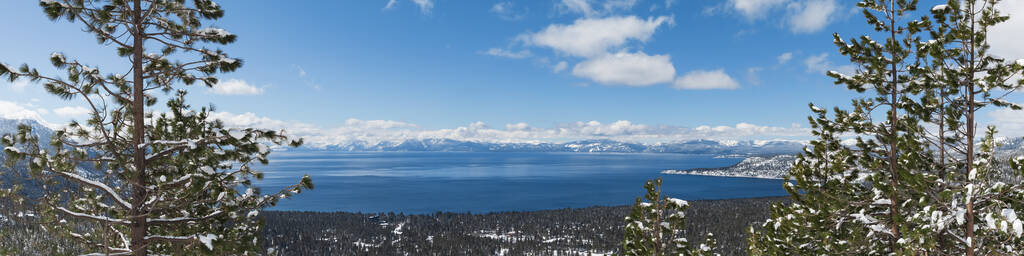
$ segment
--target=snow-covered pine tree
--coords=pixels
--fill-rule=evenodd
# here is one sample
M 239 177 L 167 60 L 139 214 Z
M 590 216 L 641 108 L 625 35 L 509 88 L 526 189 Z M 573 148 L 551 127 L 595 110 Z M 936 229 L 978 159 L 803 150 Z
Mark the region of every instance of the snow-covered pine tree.
M 646 181 L 644 186 L 646 193 L 642 198 L 638 196 L 630 213 L 626 218 L 625 237 L 622 244 L 624 255 L 719 255 L 714 252 L 716 242 L 712 234 L 708 234 L 705 242 L 694 248 L 690 246 L 685 236 L 685 211 L 689 206 L 687 201 L 662 196 L 661 191 L 662 178 Z
M 996 146 L 994 126 L 989 128 L 983 140 L 978 141 L 976 113 L 984 107 L 1007 107 L 1018 110 L 1022 108 L 1003 99 L 1024 84 L 1019 76 L 1024 72 L 1024 61 L 1009 62 L 989 53 L 987 38 L 989 28 L 1008 19 L 995 8 L 999 0 L 962 0 L 937 5 L 929 9 L 935 22 L 927 27 L 933 39 L 922 45 L 931 59 L 930 69 L 921 75 L 931 89 L 940 93 L 939 104 L 934 106 L 921 106 L 922 112 L 941 112 L 943 118 L 936 121 L 947 133 L 929 138 L 940 150 L 937 173 L 941 178 L 932 185 L 929 201 L 934 202 L 931 206 L 916 214 L 916 221 L 924 224 L 916 240 L 924 241 L 916 244 L 923 251 L 954 255 L 995 255 L 1020 254 L 1024 246 L 1021 236 L 1020 222 L 1015 215 L 1024 206 L 1019 202 L 1024 188 L 1020 183 L 1021 159 L 996 159 L 994 152 Z
M 313 187 L 310 178 L 304 175 L 299 183 L 274 194 L 262 195 L 250 182 L 263 176 L 254 166 L 267 163 L 269 144 L 298 146 L 302 140 L 291 140 L 281 131 L 229 127 L 209 117 L 212 107 L 194 109 L 185 102 L 186 87 L 197 82 L 210 86 L 217 84 L 216 73 L 235 71 L 243 62 L 211 47 L 234 42 L 237 36 L 221 28 L 203 26 L 204 22 L 222 17 L 224 12 L 218 4 L 210 0 L 92 0 L 42 0 L 39 4 L 50 19 L 78 22 L 102 44 L 114 46 L 117 55 L 124 58 L 130 68 L 116 72 L 104 71 L 55 52 L 49 57 L 53 66 L 66 72 L 66 77 L 45 75 L 26 65 L 16 68 L 0 64 L 0 75 L 12 81 L 23 78 L 42 83 L 47 91 L 65 100 L 80 99 L 92 112 L 85 122 L 72 122 L 52 136 L 51 141 L 41 141 L 25 126 L 18 133 L 5 135 L 0 140 L 10 161 L 26 161 L 33 177 L 46 185 L 43 197 L 38 199 L 39 221 L 47 230 L 72 238 L 101 255 L 133 255 L 162 254 L 195 255 L 256 254 L 260 253 L 258 210 Z M 164 111 L 153 111 L 160 93 L 169 94 Z M 80 164 L 90 165 L 101 173 L 82 171 Z
M 833 35 L 838 51 L 858 67 L 855 74 L 843 74 L 833 71 L 827 73 L 837 84 L 867 95 L 852 101 L 852 110 L 835 109 L 830 117 L 827 110 L 811 105 L 814 116 L 808 117 L 816 137 L 799 157 L 790 173 L 790 181 L 784 185 L 794 201 L 791 205 L 774 205 L 771 210 L 771 218 L 758 230 L 752 229 L 750 250 L 754 254 L 836 255 L 841 254 L 866 255 L 906 253 L 904 233 L 915 228 L 917 224 L 909 221 L 910 215 L 928 203 L 917 199 L 925 198 L 925 189 L 935 177 L 930 171 L 932 166 L 931 149 L 922 138 L 926 133 L 917 115 L 907 114 L 916 111 L 909 107 L 918 105 L 912 97 L 925 91 L 914 81 L 922 64 L 919 49 L 919 34 L 928 23 L 925 19 L 908 18 L 916 8 L 916 1 L 865 0 L 858 3 L 867 22 L 877 34 L 886 37 L 885 41 L 880 43 L 865 35 L 845 41 L 837 34 Z M 852 134 L 853 139 L 843 140 Z
M 872 65 L 865 65 L 857 59 L 896 63 L 886 52 L 899 53 L 892 43 L 886 43 L 886 51 L 877 51 L 873 54 L 847 54 L 859 52 L 858 48 L 879 48 L 866 38 L 848 43 L 836 39 L 841 51 L 861 66 L 861 72 L 851 77 L 830 73 L 837 82 L 858 90 L 862 84 L 901 83 L 899 104 L 889 107 L 901 111 L 897 124 L 899 176 L 898 183 L 886 183 L 865 159 L 872 156 L 853 153 L 865 150 L 863 136 L 877 133 L 868 126 L 850 126 L 850 119 L 870 120 L 871 103 L 885 99 L 855 100 L 852 114 L 837 109 L 832 119 L 828 119 L 824 110 L 812 107 L 817 117 L 810 119 L 819 140 L 813 141 L 791 172 L 795 185 L 786 185 L 795 202 L 789 206 L 777 205 L 772 208 L 772 217 L 759 230 L 751 228 L 751 252 L 756 255 L 769 254 L 830 254 L 991 255 L 1020 255 L 1024 243 L 1022 225 L 1016 214 L 1023 207 L 1024 187 L 1020 182 L 1024 158 L 998 159 L 993 156 L 996 145 L 994 126 L 990 128 L 978 151 L 975 128 L 978 124 L 974 116 L 980 108 L 987 106 L 1021 108 L 1002 99 L 1024 84 L 1020 77 L 1024 71 L 1024 59 L 1011 63 L 988 53 L 987 28 L 1006 20 L 995 8 L 996 0 L 951 0 L 928 9 L 932 17 L 925 16 L 890 34 L 928 32 L 930 40 L 909 36 L 899 44 L 914 61 L 889 67 L 902 67 L 903 73 L 874 69 L 895 79 L 871 79 Z M 872 238 L 883 232 L 886 214 L 874 214 L 864 205 L 896 203 L 903 215 L 895 220 L 900 232 L 896 243 Z M 916 1 L 894 1 L 888 4 L 911 12 Z M 889 31 L 884 20 L 866 16 L 876 30 Z M 865 2 L 859 5 L 889 14 L 882 2 Z M 840 136 L 857 135 L 856 148 L 840 144 Z M 900 192 L 889 198 L 883 198 L 892 188 Z M 867 176 L 844 174 L 863 173 Z

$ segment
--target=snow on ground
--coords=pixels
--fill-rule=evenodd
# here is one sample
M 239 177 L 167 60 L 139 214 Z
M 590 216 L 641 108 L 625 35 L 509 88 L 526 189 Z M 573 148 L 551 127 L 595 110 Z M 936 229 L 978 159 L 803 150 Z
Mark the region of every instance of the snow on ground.
M 407 222 L 401 222 L 403 223 L 399 223 L 395 229 L 391 232 L 393 233 L 400 236 L 403 232 L 402 231 L 403 228 L 406 223 Z
M 375 244 L 373 244 L 362 242 L 362 240 L 359 240 L 353 243 L 353 244 L 358 247 L 361 248 L 378 247 L 381 245 Z
M 502 232 L 495 230 L 481 230 L 473 233 L 476 237 L 487 238 L 497 240 L 507 240 L 513 243 L 528 240 L 525 236 L 520 235 L 520 233 L 514 230 L 502 233 Z
M 683 170 L 665 170 L 660 173 L 664 174 L 695 175 L 733 177 L 760 178 L 767 179 L 784 179 L 794 162 L 796 157 L 792 155 L 776 155 L 778 156 L 764 157 L 756 156 L 748 157 L 735 165 L 721 168 L 699 168 Z

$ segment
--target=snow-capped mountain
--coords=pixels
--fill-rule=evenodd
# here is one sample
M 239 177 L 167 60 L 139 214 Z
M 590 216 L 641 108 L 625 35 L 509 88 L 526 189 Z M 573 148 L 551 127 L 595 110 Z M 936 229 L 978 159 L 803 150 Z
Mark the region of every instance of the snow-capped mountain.
M 52 129 L 34 120 L 28 119 L 8 119 L 0 118 L 0 137 L 4 134 L 11 134 L 16 133 L 19 125 L 24 124 L 28 125 L 32 128 L 32 132 L 39 137 L 40 145 L 47 145 L 50 140 L 50 138 L 54 132 Z
M 42 189 L 42 185 L 36 182 L 33 182 L 26 179 L 29 176 L 27 167 L 24 163 L 20 163 L 14 166 L 13 170 L 8 170 L 4 163 L 6 159 L 7 155 L 0 150 L 0 187 L 5 187 L 10 184 L 22 184 L 24 193 L 32 196 L 37 195 Z M 7 134 L 15 134 L 18 130 L 18 126 L 23 124 L 28 125 L 32 128 L 32 133 L 39 137 L 40 145 L 44 146 L 49 144 L 50 139 L 54 131 L 36 121 L 27 119 L 6 119 L 0 118 L 0 136 Z
M 791 154 L 799 152 L 804 147 L 803 143 L 792 141 L 726 141 L 700 140 L 647 144 L 606 140 L 585 140 L 560 143 L 498 143 L 463 141 L 447 139 L 421 139 L 398 142 L 382 142 L 373 144 L 362 141 L 316 148 L 308 147 L 299 150 L 358 151 L 395 152 L 416 152 L 420 151 L 431 152 L 604 152 L 627 153 L 674 153 L 697 154 L 729 154 L 760 155 Z

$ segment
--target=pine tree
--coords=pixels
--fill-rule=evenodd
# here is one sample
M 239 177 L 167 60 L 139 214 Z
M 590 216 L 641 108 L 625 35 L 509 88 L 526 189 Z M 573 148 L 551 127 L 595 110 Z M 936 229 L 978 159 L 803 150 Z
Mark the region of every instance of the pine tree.
M 852 110 L 835 109 L 830 117 L 827 110 L 811 105 L 814 116 L 809 118 L 816 140 L 798 157 L 785 188 L 794 200 L 791 206 L 776 205 L 772 208 L 771 217 L 758 232 L 751 235 L 751 250 L 756 254 L 879 254 L 900 252 L 904 242 L 903 233 L 914 228 L 907 215 L 921 206 L 922 189 L 932 178 L 927 171 L 931 166 L 930 149 L 920 138 L 925 132 L 917 116 L 908 114 L 915 101 L 909 96 L 922 93 L 913 79 L 921 64 L 915 50 L 925 22 L 916 18 L 905 22 L 909 13 L 916 10 L 916 1 L 895 1 L 871 0 L 858 3 L 867 22 L 876 32 L 887 37 L 881 44 L 867 35 L 845 41 L 836 33 L 833 37 L 838 50 L 858 67 L 856 74 L 849 75 L 831 71 L 827 73 L 838 84 L 867 95 L 852 101 Z M 851 134 L 858 135 L 845 144 L 842 137 Z M 884 116 L 883 122 L 873 120 Z
M 624 255 L 718 255 L 713 253 L 716 243 L 712 234 L 708 234 L 706 241 L 695 248 L 691 248 L 685 236 L 685 211 L 689 205 L 687 201 L 662 196 L 661 191 L 662 178 L 646 181 L 644 187 L 647 192 L 642 198 L 638 197 L 630 213 L 626 218 L 625 238 L 622 244 Z
M 1009 19 L 995 8 L 998 0 L 963 0 L 937 5 L 930 10 L 936 23 L 928 28 L 932 38 L 924 47 L 933 61 L 930 70 L 922 73 L 933 89 L 942 93 L 940 102 L 949 102 L 934 108 L 922 108 L 945 113 L 939 121 L 952 134 L 929 139 L 940 144 L 942 158 L 937 169 L 941 178 L 933 186 L 930 200 L 935 202 L 931 207 L 920 213 L 919 221 L 927 225 L 921 232 L 921 239 L 938 238 L 930 244 L 924 244 L 921 250 L 963 255 L 1020 254 L 1021 248 L 1020 232 L 1015 232 L 1013 226 L 1020 226 L 1015 213 L 1023 206 L 1017 202 L 1021 197 L 1020 170 L 1019 159 L 995 159 L 995 127 L 989 127 L 983 139 L 979 140 L 975 115 L 981 109 L 987 107 L 1007 107 L 1020 110 L 1018 105 L 1005 101 L 1005 97 L 1024 84 L 1024 80 L 1014 76 L 1024 72 L 1024 60 L 1011 63 L 988 52 L 989 46 L 986 40 L 989 28 Z
M 998 1 L 950 1 L 929 10 L 932 17 L 924 16 L 897 26 L 896 19 L 916 10 L 917 1 L 863 1 L 859 3 L 868 22 L 875 30 L 890 35 L 883 46 L 865 36 L 845 42 L 837 34 L 834 38 L 839 50 L 861 68 L 854 76 L 828 72 L 837 82 L 862 93 L 874 87 L 874 97 L 854 100 L 852 112 L 836 109 L 830 118 L 825 110 L 812 106 L 811 124 L 817 137 L 799 158 L 791 172 L 791 182 L 785 185 L 794 200 L 792 205 L 774 205 L 771 210 L 771 219 L 758 229 L 751 228 L 751 254 L 814 254 L 984 255 L 1019 254 L 1022 248 L 1016 211 L 1022 206 L 1018 201 L 1024 194 L 1019 179 L 996 179 L 992 174 L 999 172 L 1021 173 L 1022 157 L 1000 163 L 993 157 L 996 146 L 993 127 L 981 144 L 981 151 L 976 150 L 975 113 L 983 106 L 1020 108 L 1002 99 L 1024 83 L 1013 78 L 1024 70 L 1021 61 L 1013 64 L 987 54 L 986 34 L 989 27 L 1006 20 L 994 7 Z M 885 123 L 873 123 L 871 110 L 888 106 Z M 854 145 L 842 144 L 844 136 L 854 136 Z M 931 38 L 926 41 L 916 34 L 924 32 Z
M 263 176 L 255 167 L 259 164 L 266 164 L 271 145 L 299 146 L 302 140 L 291 140 L 281 131 L 224 127 L 223 123 L 210 117 L 213 106 L 194 109 L 185 102 L 187 87 L 198 82 L 211 87 L 217 83 L 216 74 L 236 70 L 244 62 L 212 47 L 232 43 L 238 36 L 218 27 L 203 27 L 203 22 L 220 18 L 225 14 L 218 4 L 209 0 L 133 0 L 84 1 L 80 0 L 41 0 L 40 5 L 49 19 L 82 23 L 85 31 L 94 35 L 100 44 L 114 46 L 116 54 L 128 62 L 131 69 L 114 72 L 106 72 L 55 52 L 49 57 L 53 67 L 66 72 L 65 77 L 45 75 L 25 64 L 16 69 L 0 63 L 0 77 L 6 76 L 11 82 L 22 77 L 42 84 L 45 90 L 65 100 L 80 99 L 92 112 L 85 122 L 73 121 L 52 136 L 50 141 L 41 141 L 25 125 L 16 133 L 0 137 L 10 167 L 16 162 L 27 162 L 33 178 L 45 184 L 44 196 L 37 201 L 40 222 L 46 230 L 74 239 L 100 255 L 187 254 L 256 254 L 260 252 L 258 210 L 313 187 L 308 176 L 276 193 L 263 195 L 251 182 Z M 153 111 L 161 93 L 167 95 L 165 112 Z M 83 171 L 82 164 L 102 173 Z

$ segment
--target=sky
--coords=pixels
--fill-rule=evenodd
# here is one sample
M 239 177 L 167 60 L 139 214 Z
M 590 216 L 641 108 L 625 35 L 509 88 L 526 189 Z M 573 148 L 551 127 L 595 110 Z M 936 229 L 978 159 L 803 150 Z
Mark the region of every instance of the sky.
M 533 142 L 603 138 L 642 142 L 663 142 L 693 139 L 748 140 L 808 138 L 808 102 L 825 107 L 846 106 L 855 95 L 823 75 L 828 69 L 851 74 L 855 69 L 832 45 L 833 32 L 847 38 L 872 33 L 852 1 L 840 0 L 543 0 L 536 1 L 462 0 L 306 1 L 292 4 L 226 0 L 219 2 L 227 15 L 209 24 L 238 35 L 237 43 L 218 47 L 246 62 L 237 72 L 220 75 L 222 82 L 213 88 L 189 87 L 191 105 L 217 105 L 216 116 L 231 125 L 287 130 L 319 145 L 361 141 L 398 141 L 406 139 L 443 138 L 478 141 Z M 4 40 L 0 40 L 0 62 L 14 67 L 26 62 L 46 73 L 55 73 L 47 61 L 54 50 L 93 66 L 114 70 L 126 70 L 124 60 L 115 56 L 113 47 L 100 45 L 76 23 L 48 21 L 34 0 L 8 2 L 0 12 Z M 0 80 L 0 117 L 37 119 L 55 126 L 87 116 L 82 101 L 63 101 L 24 79 L 11 83 Z M 1011 21 L 996 28 L 991 39 L 994 53 L 1010 60 L 1024 58 L 1024 20 L 1013 19 L 1018 13 L 1024 18 L 1024 1 L 1010 1 L 1000 7 L 1011 16 Z M 1024 113 L 1017 111 L 985 111 L 981 121 L 998 125 L 1005 135 L 1024 135 Z M 945 1 L 921 1 L 922 10 Z

